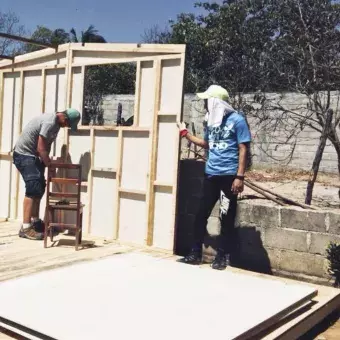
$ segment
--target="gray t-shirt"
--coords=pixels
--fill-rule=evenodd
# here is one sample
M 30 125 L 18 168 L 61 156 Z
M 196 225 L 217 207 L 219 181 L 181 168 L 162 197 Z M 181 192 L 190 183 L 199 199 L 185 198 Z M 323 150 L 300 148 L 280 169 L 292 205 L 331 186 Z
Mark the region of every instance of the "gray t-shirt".
M 32 119 L 25 127 L 14 148 L 17 153 L 24 155 L 28 155 L 37 156 L 37 147 L 38 143 L 39 135 L 43 136 L 46 139 L 48 147 L 48 152 L 50 152 L 51 145 L 55 140 L 57 136 L 60 129 L 57 119 L 56 113 L 44 113 Z

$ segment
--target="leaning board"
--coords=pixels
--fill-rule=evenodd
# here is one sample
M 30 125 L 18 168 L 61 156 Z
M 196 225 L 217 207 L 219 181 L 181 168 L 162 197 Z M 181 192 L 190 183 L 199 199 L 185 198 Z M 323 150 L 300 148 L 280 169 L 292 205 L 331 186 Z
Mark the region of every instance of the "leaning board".
M 0 285 L 0 317 L 20 325 L 58 340 L 123 339 L 173 340 L 177 338 L 203 340 L 210 339 L 251 339 L 262 330 L 276 323 L 283 313 L 289 312 L 314 297 L 316 293 L 315 289 L 303 284 L 289 284 L 279 281 L 224 271 L 207 270 L 178 263 L 171 259 L 161 259 L 137 253 L 130 253 L 44 272 L 5 282 Z
M 1 178 L 0 209 L 0 217 L 21 220 L 23 216 L 22 204 L 25 193 L 24 183 L 15 168 L 11 163 L 11 152 L 19 135 L 30 119 L 43 112 L 61 111 L 67 107 L 74 107 L 82 112 L 84 97 L 84 82 L 86 67 L 91 65 L 134 62 L 136 66 L 134 114 L 134 123 L 132 127 L 102 126 L 82 126 L 76 134 L 65 128 L 60 132 L 50 154 L 66 162 L 82 164 L 83 180 L 81 191 L 81 200 L 85 204 L 83 218 L 83 232 L 91 235 L 141 245 L 146 245 L 173 251 L 174 245 L 178 163 L 179 157 L 179 134 L 175 123 L 182 117 L 183 84 L 185 56 L 185 45 L 89 44 L 71 44 L 60 45 L 57 51 L 47 49 L 16 57 L 13 62 L 0 61 L 0 172 Z M 58 214 L 64 223 L 75 223 L 75 217 L 71 212 Z M 45 207 L 45 196 L 41 205 L 41 218 Z M 65 191 L 65 187 L 61 187 L 57 191 Z

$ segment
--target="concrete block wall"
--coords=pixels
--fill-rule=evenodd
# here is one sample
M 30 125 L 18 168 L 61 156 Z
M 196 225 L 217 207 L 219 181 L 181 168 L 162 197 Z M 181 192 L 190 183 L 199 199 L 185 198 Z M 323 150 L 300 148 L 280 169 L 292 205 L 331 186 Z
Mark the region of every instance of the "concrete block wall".
M 326 248 L 330 241 L 336 241 L 340 243 L 340 214 L 332 211 L 314 211 L 291 207 L 282 207 L 268 202 L 262 203 L 255 200 L 239 200 L 238 205 L 237 218 L 235 222 L 236 244 L 231 257 L 232 265 L 251 270 L 267 273 L 279 273 L 293 277 L 305 277 L 311 279 L 322 279 L 326 281 L 330 278 L 327 272 Z M 176 238 L 176 254 L 185 255 L 190 249 L 193 233 L 193 226 L 195 215 L 198 209 L 198 204 L 202 191 L 204 168 L 204 163 L 192 160 L 182 160 L 180 166 L 180 172 L 178 198 L 178 214 Z M 215 255 L 216 235 L 220 234 L 219 205 L 218 201 L 208 223 L 208 232 L 204 247 L 205 261 L 211 261 Z
M 274 134 L 272 128 L 264 123 L 260 123 L 258 119 L 248 118 L 253 138 L 253 161 L 255 166 L 288 166 L 299 169 L 310 170 L 312 165 L 320 137 L 320 133 L 310 128 L 306 127 L 297 135 L 296 142 L 294 146 L 294 137 L 288 144 L 286 142 L 289 131 L 285 125 L 280 127 Z M 102 106 L 104 113 L 105 126 L 115 124 L 117 113 L 118 103 L 122 103 L 123 109 L 123 116 L 126 120 L 134 114 L 134 95 L 108 95 L 103 98 Z M 198 136 L 203 136 L 203 121 L 205 114 L 202 101 L 192 94 L 186 94 L 184 98 L 183 116 L 183 120 L 191 125 L 195 124 L 196 132 Z M 327 142 L 320 168 L 321 171 L 335 173 L 338 171 L 337 164 L 337 156 L 334 148 L 329 141 Z M 280 99 L 280 104 L 290 110 L 300 110 L 302 106 L 307 104 L 306 97 L 299 94 L 291 93 L 286 93 L 283 99 Z M 184 141 L 182 145 L 182 157 L 187 158 L 187 142 Z M 252 105 L 253 95 L 249 94 L 243 98 Z M 278 94 L 272 94 L 267 96 L 272 100 L 279 100 Z M 332 100 L 336 106 L 338 94 L 333 94 Z M 291 160 L 289 156 L 293 147 L 294 152 Z

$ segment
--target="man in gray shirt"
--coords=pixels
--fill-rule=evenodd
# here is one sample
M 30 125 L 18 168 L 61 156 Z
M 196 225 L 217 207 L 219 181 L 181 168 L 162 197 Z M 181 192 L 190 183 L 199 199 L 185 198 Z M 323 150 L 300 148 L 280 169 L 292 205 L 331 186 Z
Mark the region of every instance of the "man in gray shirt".
M 25 196 L 23 204 L 23 224 L 19 232 L 20 237 L 36 240 L 43 240 L 43 223 L 39 218 L 39 214 L 40 202 L 45 192 L 46 182 L 44 174 L 45 170 L 51 163 L 49 155 L 52 143 L 55 141 L 61 127 L 70 127 L 73 131 L 77 131 L 77 126 L 80 120 L 80 112 L 71 108 L 61 112 L 45 113 L 40 115 L 32 119 L 23 130 L 21 135 L 15 145 L 13 155 L 13 162 L 20 173 L 25 183 Z

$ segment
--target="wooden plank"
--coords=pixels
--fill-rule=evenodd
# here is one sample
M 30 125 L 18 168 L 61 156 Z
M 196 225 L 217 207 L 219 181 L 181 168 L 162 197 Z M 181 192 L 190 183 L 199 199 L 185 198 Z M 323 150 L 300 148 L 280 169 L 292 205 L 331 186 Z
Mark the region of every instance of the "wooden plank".
M 38 65 L 27 67 L 23 67 L 5 68 L 1 68 L 0 66 L 0 70 L 4 72 L 5 74 L 9 73 L 8 74 L 15 72 L 26 71 L 38 71 L 43 70 L 47 71 L 50 70 L 65 69 L 67 66 L 67 64 L 57 64 L 55 65 Z
M 53 57 L 58 60 L 58 56 L 62 54 L 69 48 L 69 44 L 65 44 L 60 46 L 59 45 L 59 49 L 57 53 L 54 49 L 49 48 L 21 55 L 15 57 L 13 62 L 11 61 L 1 61 L 0 64 L 0 69 L 3 69 L 8 68 L 12 70 L 14 70 L 17 66 L 19 64 L 26 62 L 33 61 L 37 61 L 46 57 Z
M 142 132 L 146 132 L 150 131 L 150 128 L 148 127 L 143 127 L 123 126 L 88 126 L 85 125 L 77 127 L 79 128 L 77 129 L 81 131 L 83 130 L 85 131 L 93 129 L 97 131 L 127 131 Z
M 51 178 L 51 182 L 53 183 L 64 184 L 77 184 L 77 182 L 78 180 L 74 178 L 73 179 L 71 178 Z
M 50 192 L 50 197 L 57 197 L 72 198 L 76 198 L 78 197 L 77 194 L 73 193 L 65 192 Z
M 117 171 L 116 169 L 112 168 L 105 168 L 95 167 L 91 170 L 93 171 L 100 172 L 109 172 L 116 173 Z
M 121 129 L 119 132 L 118 138 L 117 159 L 117 175 L 116 179 L 115 198 L 116 202 L 115 209 L 115 213 L 116 219 L 115 217 L 114 235 L 114 239 L 118 239 L 119 235 L 120 217 L 120 194 L 119 189 L 121 185 L 122 171 L 122 167 L 123 149 L 124 145 L 123 144 L 123 132 Z
M 70 46 L 71 49 L 77 51 L 89 51 L 108 52 L 106 51 L 115 52 L 141 53 L 181 53 L 185 52 L 186 46 L 183 44 L 131 44 L 109 43 L 97 43 L 85 44 L 84 47 L 82 43 L 72 43 Z
M 135 97 L 134 110 L 134 121 L 133 126 L 139 126 L 139 122 L 140 106 L 141 86 L 141 62 L 139 61 L 137 62 L 136 75 Z
M 120 187 L 119 190 L 119 192 L 124 193 L 128 193 L 138 195 L 146 196 L 146 191 L 138 190 L 128 189 Z
M 158 143 L 158 112 L 160 107 L 161 85 L 161 61 L 154 61 L 155 75 L 155 97 L 153 115 L 153 124 L 151 142 L 150 164 L 149 171 L 149 177 L 147 193 L 147 245 L 149 246 L 153 245 L 154 213 L 155 202 L 154 191 L 154 183 L 156 179 L 156 165 L 158 146 L 157 141 Z

